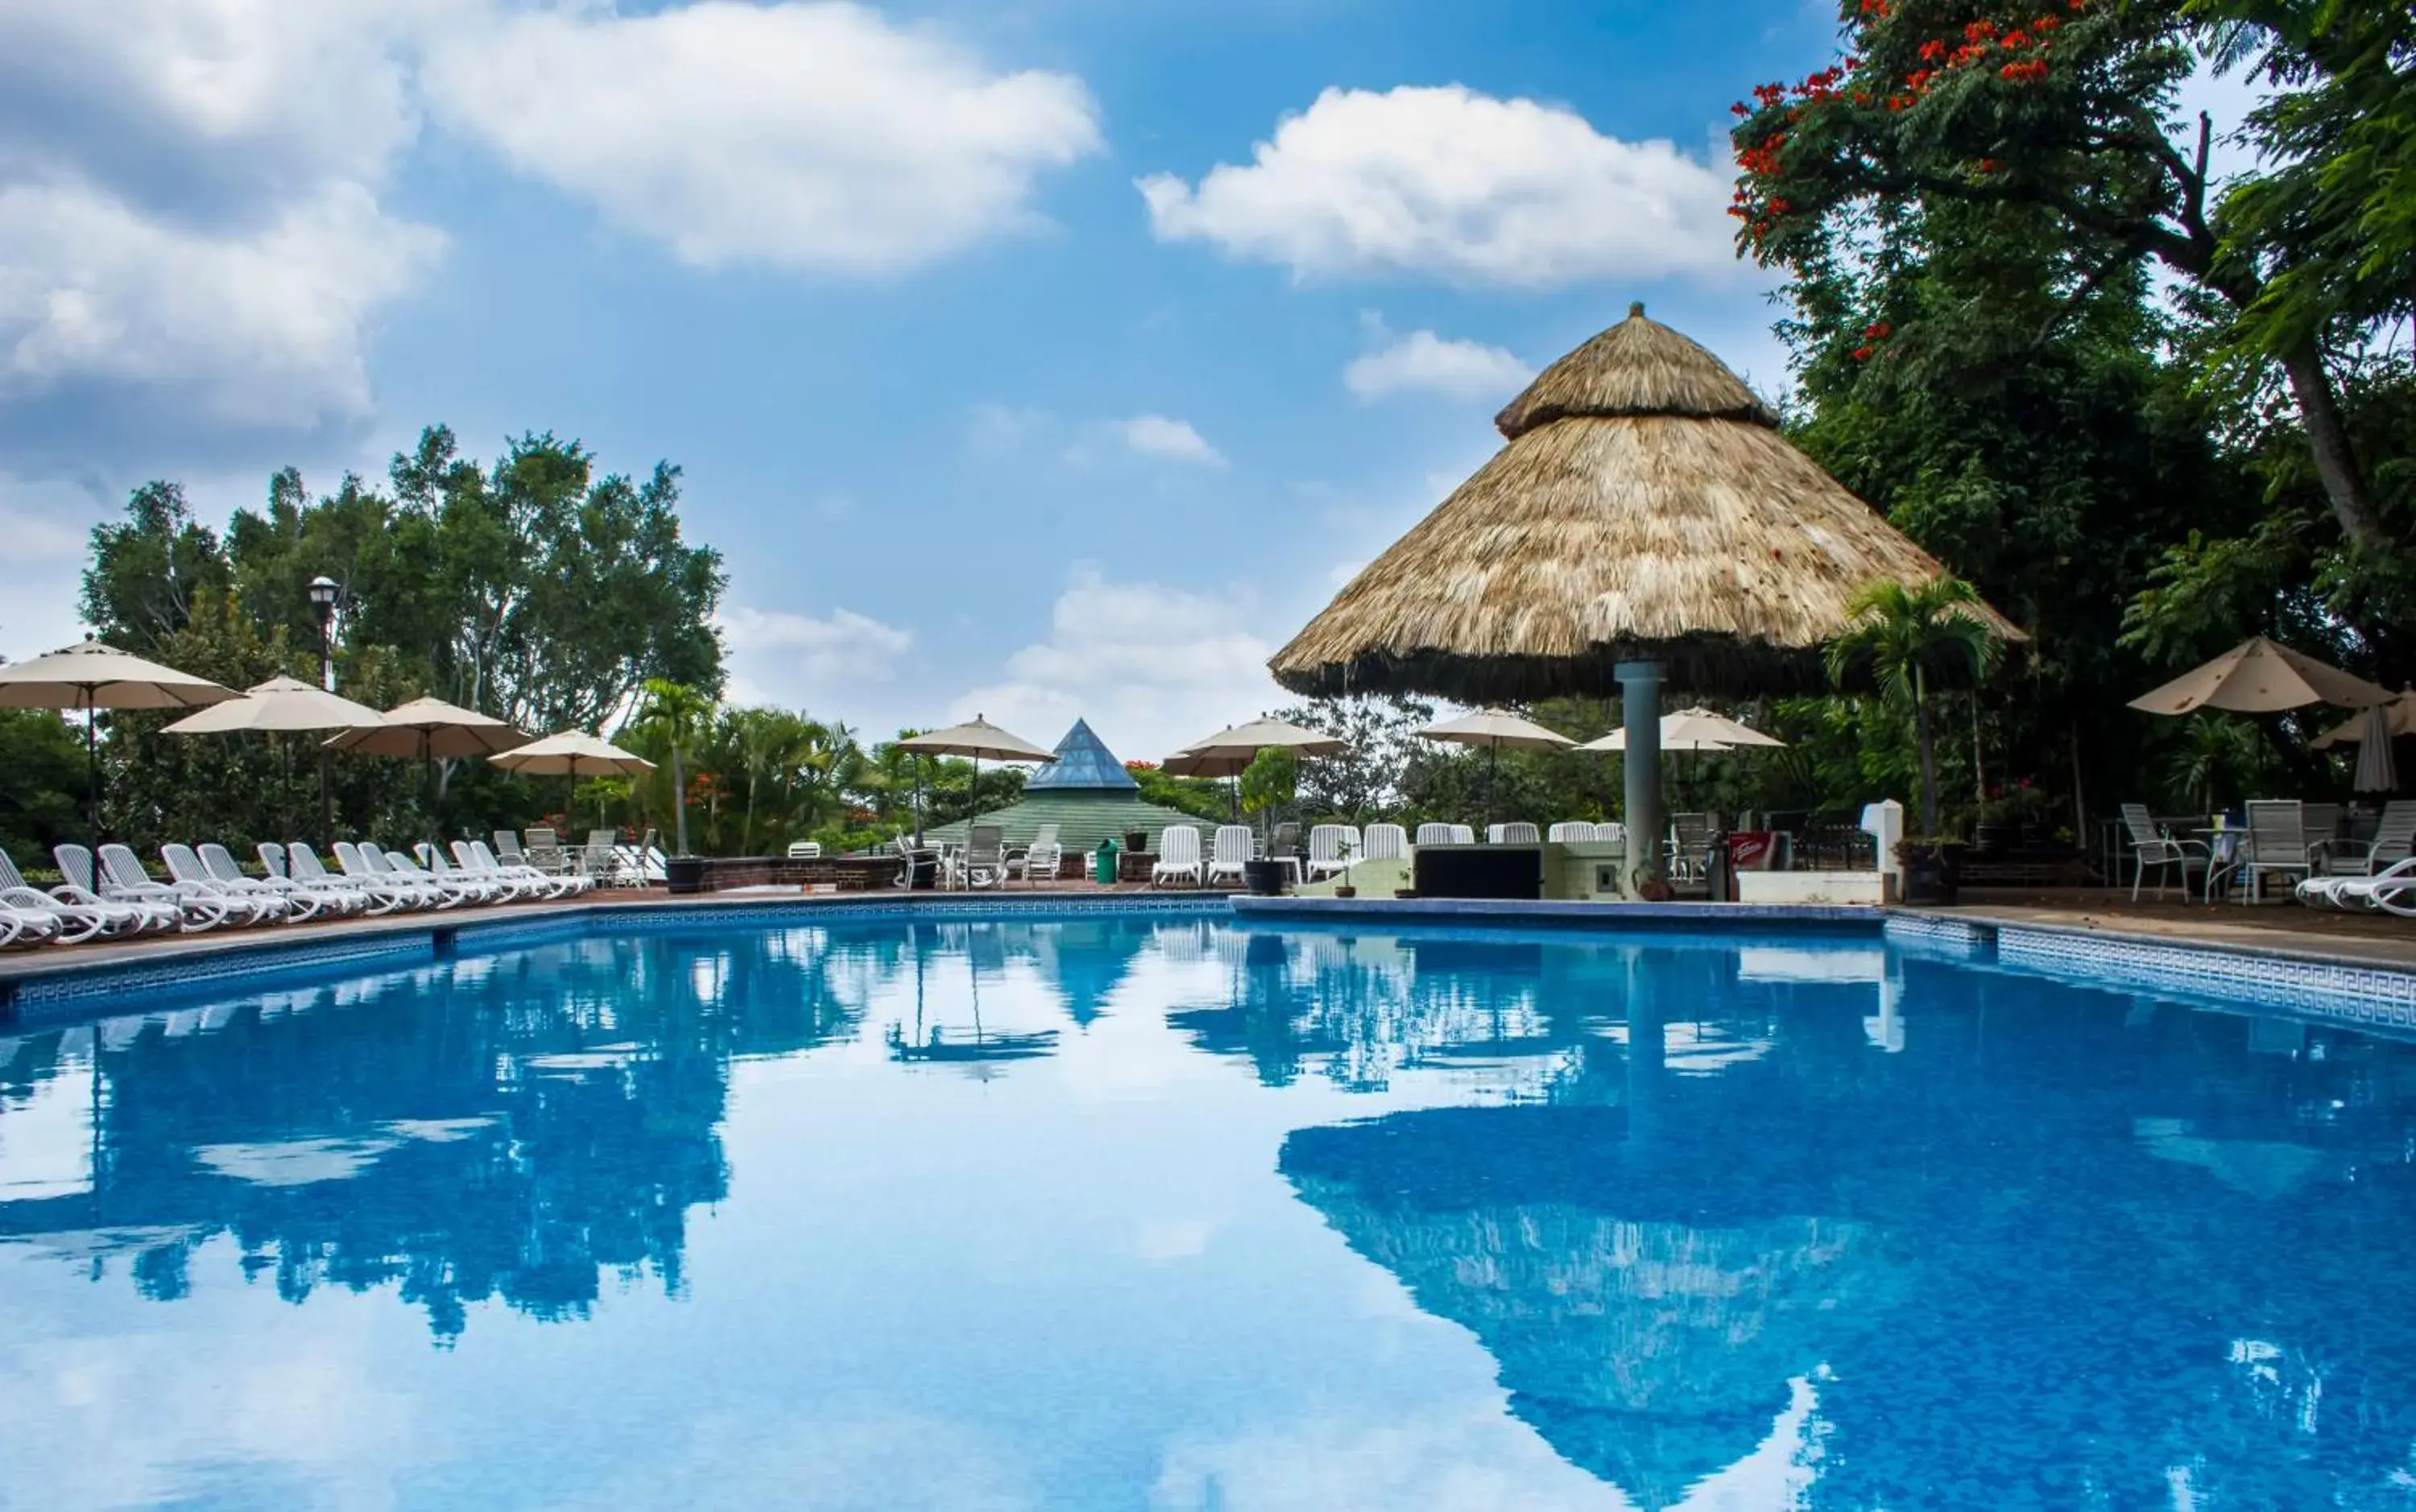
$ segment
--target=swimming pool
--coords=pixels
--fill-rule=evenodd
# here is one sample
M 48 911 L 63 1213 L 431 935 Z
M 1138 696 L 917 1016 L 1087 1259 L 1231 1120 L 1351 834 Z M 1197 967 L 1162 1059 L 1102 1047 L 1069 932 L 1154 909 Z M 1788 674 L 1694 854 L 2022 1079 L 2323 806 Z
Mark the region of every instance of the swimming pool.
M 336 981 L 277 982 L 0 1040 L 0 1505 L 31 1506 L 1377 1509 L 2384 1506 L 2416 1500 L 2416 1049 L 2345 1026 L 1925 957 L 1871 938 L 1242 927 L 1203 915 L 1102 914 L 742 927 L 724 922 L 546 943 Z

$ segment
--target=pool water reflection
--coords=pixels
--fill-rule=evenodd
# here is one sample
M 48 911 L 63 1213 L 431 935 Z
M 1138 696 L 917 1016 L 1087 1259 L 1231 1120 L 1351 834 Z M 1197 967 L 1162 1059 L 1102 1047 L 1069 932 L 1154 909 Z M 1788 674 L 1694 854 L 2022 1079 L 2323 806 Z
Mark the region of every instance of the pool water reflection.
M 2258 1507 L 2408 1505 L 2416 1497 L 2416 1047 L 2325 1026 L 1910 956 L 1861 940 L 1241 931 L 1204 920 L 1103 914 L 593 938 L 0 1039 L 0 1410 L 4 1505 L 976 1508 Z

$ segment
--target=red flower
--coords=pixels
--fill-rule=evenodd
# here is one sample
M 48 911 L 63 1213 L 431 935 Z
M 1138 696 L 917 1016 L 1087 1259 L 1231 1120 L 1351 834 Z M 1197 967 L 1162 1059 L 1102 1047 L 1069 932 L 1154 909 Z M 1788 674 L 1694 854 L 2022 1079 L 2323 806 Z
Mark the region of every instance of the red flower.
M 1873 355 L 1873 349 L 1866 345 L 1856 348 L 1852 354 L 1855 361 L 1866 361 Z
M 1730 107 L 1732 114 L 1741 117 L 1745 117 L 1751 114 L 1750 108 L 1742 102 L 1736 102 Z
M 1919 52 L 1919 55 L 1923 60 L 1933 63 L 1942 60 L 1948 52 L 1947 45 L 1941 40 L 1933 39 L 1924 43 Z
M 2001 46 L 2006 49 L 2017 51 L 2030 45 L 2031 38 L 2025 33 L 2018 30 L 2008 34 L 2001 39 Z
M 2052 14 L 2045 14 L 2036 19 L 2031 28 L 2042 33 L 2052 32 L 2061 25 L 2061 19 Z
M 1967 41 L 1975 42 L 1985 41 L 1995 37 L 1997 29 L 1992 22 L 1983 19 L 1968 23 L 1964 29 L 1964 35 Z

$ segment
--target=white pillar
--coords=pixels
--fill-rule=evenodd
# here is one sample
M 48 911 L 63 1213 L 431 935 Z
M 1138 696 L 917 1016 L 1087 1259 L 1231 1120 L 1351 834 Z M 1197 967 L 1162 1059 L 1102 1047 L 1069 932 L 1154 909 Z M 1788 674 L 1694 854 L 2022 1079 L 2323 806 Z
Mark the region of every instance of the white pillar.
M 1632 661 L 1616 664 L 1615 675 L 1622 688 L 1625 745 L 1623 767 L 1627 852 L 1623 861 L 1629 896 L 1633 899 L 1640 874 L 1662 875 L 1662 846 L 1668 825 L 1663 795 L 1659 734 L 1660 687 L 1664 667 L 1658 661 Z

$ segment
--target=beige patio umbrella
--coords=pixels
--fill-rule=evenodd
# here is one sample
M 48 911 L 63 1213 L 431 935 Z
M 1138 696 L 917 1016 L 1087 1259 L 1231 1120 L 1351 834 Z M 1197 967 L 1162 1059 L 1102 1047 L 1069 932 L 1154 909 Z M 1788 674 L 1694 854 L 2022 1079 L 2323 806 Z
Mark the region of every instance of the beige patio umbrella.
M 279 733 L 355 728 L 381 724 L 384 716 L 381 711 L 290 677 L 279 676 L 246 690 L 242 696 L 214 705 L 164 727 L 167 733 L 189 736 L 252 731 Z M 321 845 L 326 845 L 333 832 L 332 806 L 327 753 L 324 745 L 317 752 L 322 806 Z
M 88 640 L 24 662 L 0 665 L 0 707 L 78 710 L 86 715 L 88 782 L 88 820 L 91 842 L 97 849 L 100 833 L 96 709 L 155 710 L 204 707 L 238 697 L 235 690 L 132 655 L 93 638 Z
M 980 761 L 1050 763 L 1058 759 L 1054 752 L 1038 746 L 988 722 L 985 716 L 978 714 L 973 721 L 903 740 L 898 746 L 927 756 L 954 756 L 970 758 L 974 763 L 974 792 L 977 798 Z M 918 805 L 916 816 L 916 837 L 919 845 L 922 831 L 922 816 Z
M 1487 787 L 1499 798 L 1498 765 L 1500 750 L 1553 750 L 1574 747 L 1573 739 L 1502 710 L 1487 709 L 1414 731 L 1415 735 L 1435 741 L 1481 747 L 1489 750 Z
M 1310 757 L 1336 755 L 1347 749 L 1347 742 L 1328 734 L 1284 721 L 1265 717 L 1227 728 L 1185 747 L 1163 763 L 1162 770 L 1175 776 L 1228 777 L 1233 779 L 1232 799 L 1234 815 L 1239 815 L 1238 778 L 1265 749 L 1290 749 L 1297 755 Z
M 1782 748 L 1786 742 L 1709 710 L 1698 706 L 1664 715 L 1660 723 L 1660 748 L 1664 751 L 1723 752 L 1744 747 Z M 1626 747 L 1626 730 L 1619 728 L 1577 749 L 1593 752 L 1623 752 Z
M 577 781 L 582 773 L 589 776 L 615 775 L 633 776 L 655 770 L 656 764 L 588 732 L 575 729 L 553 734 L 491 756 L 487 759 L 500 768 L 528 775 L 568 775 L 573 798 Z
M 2326 731 L 2310 742 L 2311 749 L 2331 749 L 2344 743 L 2364 741 L 2373 730 L 2372 713 L 2376 710 L 2382 711 L 2386 734 L 2392 737 L 2416 734 L 2416 689 L 2401 692 L 2387 704 L 2371 706 L 2366 713 L 2352 718 Z
M 433 777 L 434 761 L 491 755 L 527 744 L 535 739 L 506 722 L 430 697 L 421 697 L 383 712 L 377 725 L 350 729 L 325 742 L 326 749 L 422 760 L 425 782 L 430 792 L 430 816 L 441 832 Z
M 1787 442 L 1771 410 L 1705 348 L 1646 317 L 1638 304 L 1626 319 L 1550 366 L 1496 419 L 1506 446 L 1355 578 L 1268 664 L 1280 683 L 1301 694 L 1393 693 L 1436 695 L 1465 703 L 1623 693 L 1628 742 L 1626 810 L 1630 831 L 1658 832 L 1663 825 L 1657 740 L 1662 686 L 1732 696 L 1817 691 L 1827 686 L 1821 649 L 1851 626 L 1857 595 L 1882 580 L 1917 587 L 1945 569 Z M 2007 620 L 1983 606 L 1976 608 L 1995 636 L 2025 638 Z
M 2242 712 L 2277 712 L 2321 702 L 2356 709 L 2391 702 L 2393 696 L 2388 690 L 2258 636 L 2174 680 L 2130 701 L 2129 707 L 2160 715 L 2179 715 L 2208 708 Z

